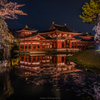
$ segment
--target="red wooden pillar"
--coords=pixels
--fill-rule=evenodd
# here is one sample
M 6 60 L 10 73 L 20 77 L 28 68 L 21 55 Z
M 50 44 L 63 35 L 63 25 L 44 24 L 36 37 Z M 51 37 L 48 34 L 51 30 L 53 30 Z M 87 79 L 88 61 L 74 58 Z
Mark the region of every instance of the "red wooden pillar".
M 29 62 L 29 56 L 27 56 L 27 62 Z
M 72 42 L 70 40 L 70 48 L 72 48 Z
M 36 46 L 36 52 L 37 50 L 37 44 Z
M 32 47 L 32 40 L 31 43 L 31 52 L 33 48 Z
M 51 49 L 49 44 L 49 46 L 49 52 Z
M 56 48 L 56 43 L 54 41 L 54 48 Z
M 78 43 L 76 41 L 76 49 L 78 47 Z
M 24 52 L 25 50 L 25 42 L 24 44 Z
M 19 42 L 19 52 L 21 50 L 21 46 Z
M 27 44 L 27 52 L 28 50 L 28 42 Z
M 29 51 L 29 43 L 27 46 L 27 50 Z
M 19 62 L 21 59 L 21 55 L 19 55 Z
M 42 44 L 41 43 L 41 52 L 43 48 Z
M 44 46 L 44 47 L 46 51 L 46 47 L 47 45 Z
M 40 47 L 40 52 L 41 50 L 41 44 L 39 45 Z
M 64 64 L 65 62 L 65 55 L 64 57 Z
M 65 47 L 65 39 L 64 41 L 64 49 Z
M 34 56 L 37 58 L 35 60 L 37 63 L 38 59 L 37 61 L 38 56 Z
M 31 63 L 32 65 L 33 57 L 33 56 L 31 56 Z
M 25 61 L 25 54 L 24 56 L 24 63 Z
M 73 46 L 75 49 L 75 42 L 73 42 Z

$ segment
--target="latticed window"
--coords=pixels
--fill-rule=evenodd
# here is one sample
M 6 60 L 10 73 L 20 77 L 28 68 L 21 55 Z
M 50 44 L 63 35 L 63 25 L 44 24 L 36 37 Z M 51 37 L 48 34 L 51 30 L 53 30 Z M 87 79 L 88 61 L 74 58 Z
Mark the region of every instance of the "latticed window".
M 27 61 L 27 57 L 25 57 L 25 61 Z
M 49 46 L 46 46 L 46 48 L 49 48 Z
M 27 49 L 27 46 L 25 46 L 25 49 Z
M 21 46 L 21 49 L 24 49 L 24 46 Z
M 75 43 L 75 49 L 76 47 L 76 41 Z
M 35 47 L 37 46 L 33 46 L 33 49 L 37 48 Z
M 40 47 L 41 46 L 38 46 L 38 50 Z
M 29 46 L 29 49 L 31 49 L 31 46 Z
M 21 57 L 21 60 L 24 60 L 24 57 Z
M 31 57 L 29 57 L 29 61 L 31 61 Z
M 33 57 L 33 61 L 35 61 L 35 57 Z

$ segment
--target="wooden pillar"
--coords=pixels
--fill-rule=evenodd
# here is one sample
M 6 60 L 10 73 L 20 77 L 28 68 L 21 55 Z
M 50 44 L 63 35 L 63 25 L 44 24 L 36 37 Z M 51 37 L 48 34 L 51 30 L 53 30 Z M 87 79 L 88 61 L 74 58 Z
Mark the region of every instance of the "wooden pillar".
M 19 52 L 21 50 L 21 46 L 19 42 Z
M 41 50 L 41 44 L 39 45 L 40 47 L 40 52 Z
M 32 65 L 33 57 L 33 56 L 31 56 L 31 63 Z
M 43 48 L 42 44 L 41 43 L 41 52 Z
M 75 42 L 73 42 L 73 46 L 75 49 Z
M 29 43 L 27 46 L 27 51 L 29 51 Z
M 54 48 L 56 48 L 56 43 L 54 41 Z
M 36 46 L 36 52 L 37 50 L 37 44 Z
M 19 62 L 21 59 L 21 55 L 19 55 Z
M 76 41 L 76 48 L 78 48 L 78 43 Z
M 24 44 L 24 52 L 25 50 L 25 42 Z
M 46 47 L 47 45 L 44 46 L 44 47 L 46 51 Z
M 70 48 L 72 48 L 72 42 L 70 42 Z
M 31 42 L 31 52 L 33 48 L 32 47 L 32 39 Z
M 37 55 L 35 60 L 37 63 L 38 59 L 37 61 L 38 56 Z
M 27 44 L 27 52 L 28 50 L 28 42 Z
M 49 44 L 49 46 L 49 52 L 51 49 Z
M 24 56 L 24 63 L 25 61 L 25 54 Z
M 29 56 L 27 56 L 27 62 L 29 62 Z
M 65 39 L 64 41 L 64 49 L 65 47 Z

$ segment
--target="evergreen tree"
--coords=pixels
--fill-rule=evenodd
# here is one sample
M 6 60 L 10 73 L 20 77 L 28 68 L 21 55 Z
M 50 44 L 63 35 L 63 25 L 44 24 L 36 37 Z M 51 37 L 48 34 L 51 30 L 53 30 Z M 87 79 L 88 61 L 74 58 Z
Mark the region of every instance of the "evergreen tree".
M 84 4 L 82 8 L 83 10 L 82 15 L 80 15 L 78 16 L 84 20 L 82 21 L 90 24 L 96 23 L 94 22 L 98 21 L 99 23 L 100 13 L 99 15 L 100 11 L 100 5 L 98 1 L 99 0 L 93 1 L 95 0 L 90 0 L 90 3 L 87 3 L 86 1 L 85 6 Z
M 85 6 L 84 4 L 82 8 L 83 10 L 82 15 L 79 15 L 80 18 L 82 18 L 83 22 L 91 24 L 95 24 L 94 23 L 96 24 L 94 28 L 93 29 L 96 33 L 94 37 L 95 42 L 96 40 L 100 40 L 100 0 L 90 0 L 90 1 L 88 4 L 86 1 Z

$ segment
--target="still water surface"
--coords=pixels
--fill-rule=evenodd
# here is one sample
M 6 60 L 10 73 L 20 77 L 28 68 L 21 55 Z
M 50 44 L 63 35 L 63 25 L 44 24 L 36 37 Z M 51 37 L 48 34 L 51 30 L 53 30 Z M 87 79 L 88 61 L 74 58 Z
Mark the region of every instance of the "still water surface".
M 13 78 L 11 78 L 11 82 L 12 86 L 14 89 L 14 94 L 13 94 L 6 100 L 100 100 L 100 75 L 90 72 L 87 72 L 84 68 L 80 68 L 79 66 L 72 62 L 68 60 L 66 55 L 65 54 L 61 55 L 32 55 L 31 56 L 27 55 L 20 55 L 19 58 L 19 65 L 15 65 L 15 67 L 13 71 Z M 16 64 L 16 59 L 13 63 L 15 62 Z

